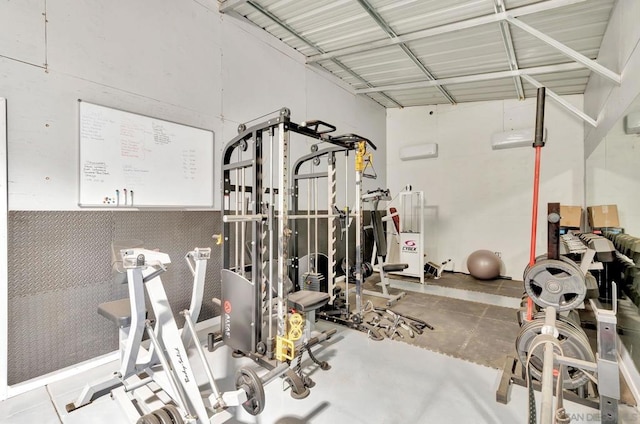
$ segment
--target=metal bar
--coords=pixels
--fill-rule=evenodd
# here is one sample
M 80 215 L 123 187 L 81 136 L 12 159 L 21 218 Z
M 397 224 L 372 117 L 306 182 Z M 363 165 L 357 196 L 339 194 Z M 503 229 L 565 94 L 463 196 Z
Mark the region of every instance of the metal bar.
M 319 220 L 318 211 L 318 180 L 317 178 L 313 180 L 314 192 L 314 212 L 315 218 L 314 216 L 315 226 L 314 236 L 315 250 L 314 252 L 315 256 L 315 267 L 314 272 L 318 272 L 318 253 L 319 255 L 318 246 L 318 218 Z
M 597 127 L 597 121 L 592 118 L 582 111 L 558 95 L 558 94 L 547 88 L 546 91 L 546 95 L 553 99 L 557 103 L 593 127 Z M 522 77 L 524 80 L 537 88 L 543 87 L 543 84 L 542 84 L 529 75 L 523 74 Z
M 314 172 L 316 173 L 302 174 L 294 175 L 293 178 L 294 180 L 307 179 L 320 178 L 327 177 L 327 173 L 325 172 Z
M 503 42 L 508 59 L 510 70 L 516 70 L 519 68 L 511 34 L 509 25 L 504 21 L 500 21 L 499 25 Z M 519 100 L 525 100 L 525 95 L 520 76 L 513 77 L 513 78 Z M 503 0 L 494 0 L 494 8 L 496 13 L 506 12 L 506 8 Z
M 582 360 L 575 358 L 557 355 L 555 357 L 555 362 L 562 365 L 571 366 L 577 368 L 581 370 L 592 371 L 597 371 L 597 364 L 593 362 Z
M 331 52 L 309 56 L 306 63 L 311 63 L 335 58 L 335 57 L 353 54 L 423 39 L 433 36 L 458 31 L 504 20 L 508 17 L 524 16 L 554 9 L 586 1 L 587 0 L 548 0 L 534 4 L 512 9 L 507 12 L 496 14 L 487 15 L 440 26 L 403 35 L 394 38 L 365 43 L 354 46 L 338 49 Z
M 264 312 L 262 279 L 263 275 L 262 250 L 263 242 L 262 238 L 263 234 L 263 221 L 253 221 L 251 225 L 252 232 L 251 239 L 251 250 L 252 254 L 251 261 L 251 280 L 254 284 L 253 303 L 254 307 L 252 321 L 254 324 L 251 332 L 252 342 L 251 348 L 254 352 L 257 348 L 258 344 L 263 342 L 263 310 Z M 251 202 L 247 206 L 247 210 L 251 208 L 251 214 L 257 214 L 262 211 L 264 190 L 263 189 L 263 131 L 256 131 L 254 137 L 253 162 L 252 173 L 253 185 L 255 189 L 251 195 Z M 241 225 L 245 226 L 246 222 Z M 243 236 L 243 244 L 245 240 Z
M 243 242 L 239 240 L 239 231 L 238 222 L 240 221 L 235 221 L 234 230 L 234 251 L 235 269 L 237 273 L 239 266 L 239 251 L 238 244 Z M 234 202 L 234 215 L 239 215 L 239 210 L 238 206 L 239 196 L 237 189 L 234 195 L 235 195 Z M 240 169 L 236 167 L 235 177 L 236 187 L 240 186 L 240 179 L 239 175 Z M 240 150 L 237 154 L 241 155 Z
M 221 2 L 219 2 L 219 6 L 218 11 L 221 13 L 225 13 L 234 9 L 239 6 L 248 2 L 248 0 L 224 0 Z
M 198 336 L 196 328 L 194 323 L 188 310 L 181 311 L 181 313 L 185 319 L 185 323 L 188 330 L 192 337 L 195 342 L 194 344 L 196 348 L 197 353 L 201 360 L 203 364 L 207 378 L 214 395 L 218 402 L 222 402 L 221 392 L 218 388 L 210 366 L 203 348 L 201 344 L 198 340 Z M 218 406 L 224 406 L 223 404 Z
M 170 365 L 169 359 L 166 357 L 163 345 L 159 341 L 149 320 L 148 319 L 145 323 L 146 332 L 155 350 L 162 367 L 162 370 L 166 373 L 167 379 L 176 397 L 173 399 L 178 405 L 182 409 L 187 412 L 188 415 L 193 417 L 197 415 L 192 411 L 191 406 L 188 402 L 182 386 L 177 383 L 175 375 Z
M 269 131 L 269 157 L 270 161 L 269 170 L 269 212 L 268 245 L 269 243 L 268 252 L 269 256 L 268 263 L 269 268 L 268 273 L 269 277 L 268 298 L 268 341 L 267 345 L 268 353 L 268 357 L 272 359 L 273 326 L 273 257 L 274 235 L 274 182 L 274 176 L 273 172 L 274 168 L 274 131 L 272 127 Z
M 311 212 L 311 179 L 307 179 L 307 206 L 306 210 L 308 215 L 306 221 L 307 248 L 306 254 L 307 256 L 307 272 L 311 271 L 311 220 L 312 216 Z
M 277 200 L 278 208 L 278 277 L 277 320 L 277 335 L 283 337 L 286 333 L 285 318 L 286 312 L 284 302 L 284 282 L 288 275 L 287 271 L 289 230 L 287 221 L 289 192 L 288 170 L 289 158 L 289 133 L 284 123 L 280 123 L 278 127 L 278 144 L 277 153 L 278 157 L 277 161 L 279 170 L 278 185 L 280 192 Z M 273 159 L 272 163 L 277 162 Z
M 560 203 L 548 203 L 547 226 L 548 226 L 547 247 L 547 259 L 560 260 L 560 237 L 559 233 L 560 227 L 560 221 L 558 220 L 551 219 L 552 214 L 559 218 L 560 214 Z
M 246 221 L 240 221 L 239 224 L 241 228 L 240 243 L 240 262 L 241 276 L 246 277 L 245 273 L 246 265 L 245 267 L 246 249 Z M 247 201 L 245 192 L 246 178 L 246 169 L 241 169 L 241 189 L 240 193 L 241 199 L 241 215 L 245 215 L 247 211 L 246 212 L 246 207 Z M 252 268 L 252 270 L 256 268 Z M 236 272 L 238 271 L 236 268 Z
M 553 47 L 566 56 L 582 64 L 594 72 L 611 81 L 619 86 L 621 83 L 621 76 L 591 59 L 539 31 L 518 19 L 511 17 L 507 17 L 507 21 L 511 24 L 527 32 L 549 45 Z
M 350 255 L 349 248 L 349 229 L 350 225 L 349 216 L 345 217 L 344 231 L 345 229 L 345 259 L 344 257 L 345 265 L 345 306 L 347 314 L 349 313 L 349 276 L 350 272 L 349 259 Z M 348 151 L 345 151 L 345 204 L 347 208 L 347 214 L 350 215 L 349 208 L 349 195 L 348 197 L 349 189 L 349 160 Z
M 574 62 L 569 63 L 520 69 L 512 71 L 502 71 L 454 77 L 435 80 L 382 86 L 370 88 L 358 89 L 355 90 L 356 94 L 365 94 L 375 92 L 414 89 L 418 88 L 433 87 L 439 85 L 449 85 L 508 78 L 518 76 L 544 74 L 579 70 L 585 68 L 582 64 Z
M 356 314 L 361 317 L 362 311 L 362 287 L 363 283 L 362 272 L 362 252 L 361 248 L 363 220 L 361 208 L 362 181 L 363 169 L 359 169 L 358 162 L 358 155 L 364 154 L 364 151 L 360 152 L 361 148 L 358 148 L 356 155 L 355 191 L 355 222 L 355 256 L 356 254 L 355 263 L 356 269 L 355 273 L 356 283 Z M 363 145 L 364 145 L 364 142 L 359 142 Z
M 275 379 L 279 377 L 287 371 L 291 366 L 287 363 L 282 363 L 268 372 L 268 373 L 259 378 L 263 386 L 265 386 Z
M 246 222 L 261 221 L 267 218 L 267 215 L 259 214 L 238 214 L 236 215 L 227 215 L 223 216 L 223 222 L 228 223 L 235 223 Z
M 540 423 L 545 424 L 550 424 L 553 422 L 554 410 L 553 412 L 554 378 L 553 372 L 554 370 L 554 346 L 552 342 L 546 342 L 543 346 L 544 351 L 543 355 L 542 384 L 541 394 L 542 394 L 540 419 Z M 547 307 L 545 310 L 545 327 L 555 329 L 556 311 L 553 307 Z
M 391 27 L 368 2 L 367 0 L 357 0 L 358 2 L 372 18 L 392 39 L 398 36 L 396 32 Z M 436 78 L 409 48 L 405 43 L 401 43 L 399 46 L 418 68 L 426 75 L 429 80 L 435 80 Z M 438 86 L 437 88 L 446 99 L 452 104 L 456 104 L 456 102 L 449 92 L 443 86 Z
M 253 165 L 252 160 L 246 160 L 244 161 L 240 161 L 229 164 L 227 164 L 223 165 L 223 170 L 232 169 L 236 169 L 252 167 Z

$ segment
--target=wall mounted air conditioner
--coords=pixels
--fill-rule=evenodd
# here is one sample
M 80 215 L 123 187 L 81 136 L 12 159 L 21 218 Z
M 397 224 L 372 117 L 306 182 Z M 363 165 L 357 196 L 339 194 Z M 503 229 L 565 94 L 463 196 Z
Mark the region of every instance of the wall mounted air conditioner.
M 411 145 L 400 148 L 400 159 L 403 161 L 414 160 L 428 158 L 434 158 L 438 156 L 438 145 L 435 143 L 425 143 L 423 144 Z
M 625 117 L 624 124 L 625 134 L 640 134 L 640 112 L 635 112 L 629 114 Z
M 493 134 L 491 140 L 492 149 L 494 150 L 521 147 L 527 146 L 531 147 L 534 141 L 535 133 L 535 128 L 525 128 L 527 129 L 515 130 Z M 546 127 L 543 134 L 543 141 L 546 141 L 547 137 Z

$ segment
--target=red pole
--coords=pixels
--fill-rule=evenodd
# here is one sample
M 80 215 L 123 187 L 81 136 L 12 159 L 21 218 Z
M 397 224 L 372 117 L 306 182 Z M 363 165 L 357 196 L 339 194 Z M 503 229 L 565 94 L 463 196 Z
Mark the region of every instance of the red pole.
M 541 146 L 535 146 L 535 161 L 534 178 L 533 195 L 532 218 L 530 248 L 530 256 L 529 265 L 532 266 L 535 264 L 536 252 L 537 218 L 538 214 L 539 181 L 540 179 L 540 168 Z M 527 300 L 527 320 L 530 321 L 533 319 L 533 302 L 530 296 Z

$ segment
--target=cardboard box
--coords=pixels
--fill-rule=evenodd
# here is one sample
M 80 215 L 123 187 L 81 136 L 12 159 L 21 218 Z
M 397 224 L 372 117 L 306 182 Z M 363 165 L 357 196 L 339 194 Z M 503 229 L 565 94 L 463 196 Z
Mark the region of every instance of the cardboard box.
M 561 218 L 560 225 L 561 227 L 565 227 L 580 228 L 582 220 L 582 212 L 583 210 L 581 206 L 570 206 L 560 205 L 560 214 Z
M 589 224 L 591 228 L 620 227 L 617 206 L 615 205 L 599 205 L 597 206 L 590 206 L 587 208 L 588 212 Z

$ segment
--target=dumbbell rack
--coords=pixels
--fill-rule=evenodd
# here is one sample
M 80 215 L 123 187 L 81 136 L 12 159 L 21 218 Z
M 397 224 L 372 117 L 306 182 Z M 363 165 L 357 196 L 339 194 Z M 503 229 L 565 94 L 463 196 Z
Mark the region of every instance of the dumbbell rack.
M 590 298 L 589 302 L 597 321 L 597 351 L 593 361 L 558 355 L 552 345 L 559 345 L 556 322 L 558 313 L 575 309 L 586 296 L 586 286 L 580 291 L 579 279 L 585 284 L 584 278 L 595 253 L 589 249 L 583 255 L 583 261 L 580 266 L 559 255 L 559 216 L 554 215 L 559 209 L 559 203 L 549 204 L 548 227 L 548 254 L 537 258 L 536 263 L 526 268 L 524 274 L 525 291 L 539 307 L 545 308 L 544 324 L 537 336 L 529 338 L 529 347 L 522 349 L 527 360 L 508 356 L 496 394 L 496 401 L 507 404 L 512 383 L 527 387 L 528 385 L 525 363 L 539 348 L 531 347 L 540 344 L 544 350 L 543 362 L 538 351 L 538 361 L 542 363 L 542 382 L 531 380 L 533 390 L 539 390 L 543 393 L 541 422 L 546 422 L 556 389 L 552 372 L 556 365 L 571 367 L 579 373 L 592 373 L 593 381 L 586 381 L 583 385 L 574 387 L 575 391 L 568 391 L 563 383 L 562 397 L 600 410 L 603 423 L 617 423 L 620 388 L 617 357 L 616 309 L 615 282 L 613 289 L 613 310 L 602 309 L 597 301 Z M 519 311 L 518 316 L 522 326 L 520 337 L 531 328 L 529 324 L 524 324 L 523 312 Z M 588 340 L 578 336 L 582 345 L 589 349 Z M 574 335 L 583 331 L 576 325 Z M 557 334 L 553 336 L 547 335 L 551 329 Z M 543 319 L 538 316 L 531 323 Z

